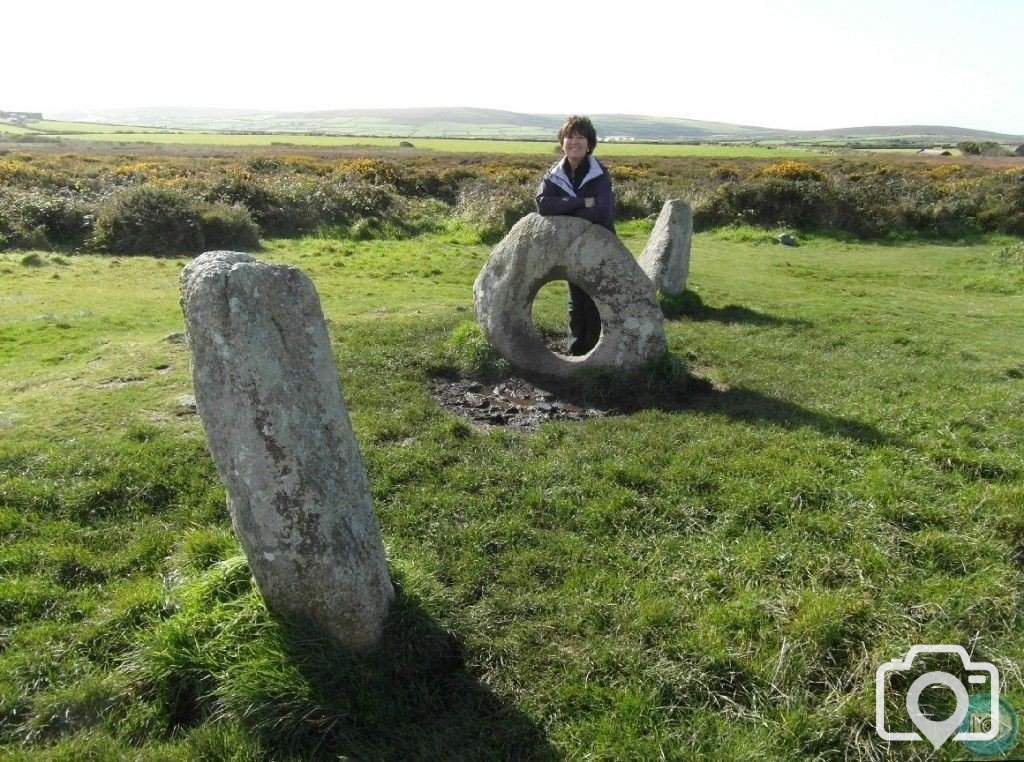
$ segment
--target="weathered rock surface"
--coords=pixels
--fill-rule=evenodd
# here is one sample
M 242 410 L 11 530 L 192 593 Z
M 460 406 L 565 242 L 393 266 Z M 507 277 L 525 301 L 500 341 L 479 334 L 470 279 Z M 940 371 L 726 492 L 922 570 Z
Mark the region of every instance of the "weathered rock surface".
M 312 282 L 297 268 L 262 263 L 237 252 L 209 252 L 197 258 L 181 273 L 181 298 L 191 352 L 197 406 L 217 469 L 226 486 L 233 524 L 260 590 L 272 611 L 323 629 L 354 651 L 369 648 L 378 640 L 394 592 L 389 578 L 379 525 L 372 508 L 366 473 L 342 398 L 319 300 Z
M 197 413 L 197 407 L 195 395 L 181 395 L 176 398 L 176 414 L 180 416 L 190 415 Z
M 693 217 L 691 207 L 684 201 L 676 199 L 665 202 L 653 229 L 645 249 L 638 258 L 638 262 L 653 284 L 656 291 L 673 295 L 681 294 L 685 289 L 688 273 L 693 231 Z
M 544 217 L 534 212 L 520 220 L 494 249 L 474 283 L 474 298 L 477 320 L 489 342 L 502 356 L 524 371 L 565 379 L 587 369 L 605 368 L 636 369 L 664 353 L 667 347 L 663 325 L 663 316 L 650 282 L 628 249 L 608 230 L 582 219 L 566 216 Z M 542 285 L 555 280 L 566 280 L 584 289 L 596 303 L 602 322 L 601 335 L 595 348 L 586 355 L 574 357 L 553 353 L 543 342 L 532 322 L 531 305 Z

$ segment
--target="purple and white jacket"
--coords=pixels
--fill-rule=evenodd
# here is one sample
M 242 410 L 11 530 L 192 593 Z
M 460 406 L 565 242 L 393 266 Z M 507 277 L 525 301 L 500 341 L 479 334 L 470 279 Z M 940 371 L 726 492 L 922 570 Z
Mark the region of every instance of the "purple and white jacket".
M 545 174 L 536 194 L 536 204 L 538 212 L 543 215 L 570 215 L 580 217 L 602 226 L 614 233 L 614 199 L 609 171 L 591 154 L 587 159 L 589 166 L 578 190 L 574 189 L 570 176 L 571 171 L 565 158 L 553 164 Z M 595 197 L 594 207 L 587 208 L 584 201 L 585 197 Z

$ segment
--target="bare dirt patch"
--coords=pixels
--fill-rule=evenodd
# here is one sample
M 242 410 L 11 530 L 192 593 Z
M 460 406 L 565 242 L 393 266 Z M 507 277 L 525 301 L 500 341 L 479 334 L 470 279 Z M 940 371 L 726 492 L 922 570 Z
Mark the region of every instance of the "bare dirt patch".
M 521 378 L 515 377 L 492 384 L 486 384 L 470 379 L 455 379 L 435 378 L 431 385 L 434 398 L 443 408 L 481 425 L 490 426 L 509 426 L 514 428 L 533 429 L 545 421 L 560 420 L 580 420 L 607 415 L 607 411 L 559 398 L 558 392 L 543 388 Z
M 482 427 L 503 426 L 531 431 L 547 421 L 579 421 L 587 419 L 623 415 L 645 409 L 679 410 L 691 406 L 695 399 L 719 388 L 705 379 L 693 376 L 688 377 L 684 385 L 657 395 L 634 390 L 609 394 L 607 390 L 585 389 L 558 381 L 532 381 L 515 376 L 485 383 L 475 379 L 456 377 L 436 377 L 430 380 L 431 393 L 440 406 Z

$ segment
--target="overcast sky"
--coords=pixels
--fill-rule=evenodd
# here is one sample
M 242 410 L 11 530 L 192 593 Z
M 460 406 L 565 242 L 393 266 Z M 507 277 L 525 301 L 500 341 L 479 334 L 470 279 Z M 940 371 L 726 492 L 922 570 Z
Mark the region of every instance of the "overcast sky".
M 92 0 L 88 2 L 4 3 L 0 110 L 44 111 L 153 106 L 229 107 L 268 110 L 317 110 L 375 107 L 468 106 L 538 113 L 618 113 L 676 117 L 787 129 L 818 129 L 873 125 L 937 124 L 1024 134 L 1024 0 L 794 0 L 652 1 L 467 0 L 404 2 L 249 2 L 196 0 L 156 3 Z

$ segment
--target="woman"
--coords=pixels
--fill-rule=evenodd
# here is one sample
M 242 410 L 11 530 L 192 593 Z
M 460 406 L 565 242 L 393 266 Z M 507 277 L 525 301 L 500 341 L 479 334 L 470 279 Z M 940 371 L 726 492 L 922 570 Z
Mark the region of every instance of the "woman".
M 559 130 L 558 137 L 564 156 L 546 172 L 537 193 L 536 202 L 538 212 L 543 215 L 569 215 L 583 218 L 606 228 L 614 234 L 614 200 L 610 176 L 607 170 L 592 154 L 597 142 L 596 133 L 589 117 L 570 116 Z M 570 302 L 569 311 L 570 355 L 584 355 L 593 349 L 600 336 L 601 323 L 598 311 L 592 299 L 581 288 L 569 283 Z

